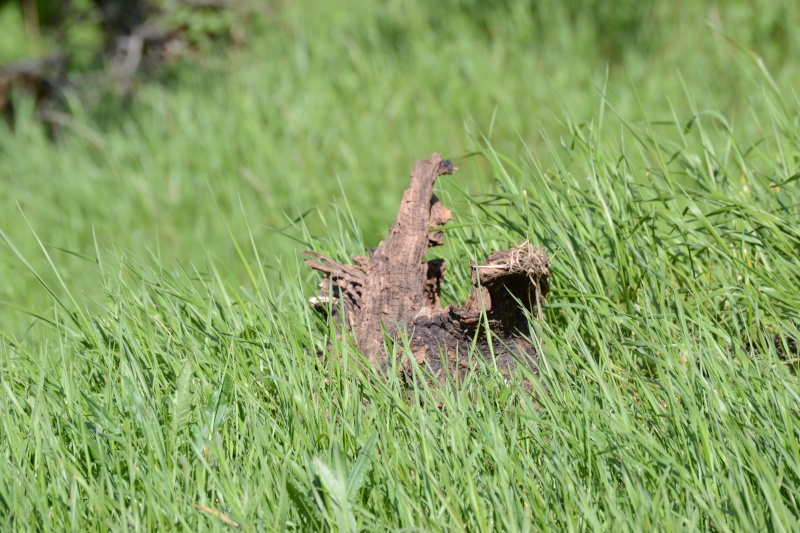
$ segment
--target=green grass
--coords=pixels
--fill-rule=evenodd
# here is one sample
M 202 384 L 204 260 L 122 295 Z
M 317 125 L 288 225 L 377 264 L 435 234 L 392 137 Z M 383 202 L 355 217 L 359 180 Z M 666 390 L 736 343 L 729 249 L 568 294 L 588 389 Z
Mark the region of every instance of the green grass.
M 680 17 L 654 3 L 651 14 L 615 18 L 590 1 L 586 17 L 548 3 L 529 11 L 521 1 L 491 8 L 468 0 L 425 11 L 412 2 L 389 2 L 381 9 L 353 0 L 347 10 L 323 4 L 324 18 L 286 7 L 256 27 L 249 46 L 194 69 L 177 67 L 176 79 L 145 86 L 128 112 L 93 104 L 86 94 L 74 94 L 62 138 L 54 145 L 26 113 L 14 131 L 0 128 L 0 301 L 0 391 L 0 530 L 218 530 L 232 528 L 209 510 L 221 513 L 247 530 L 643 530 L 782 531 L 800 528 L 800 399 L 795 356 L 780 360 L 789 338 L 800 339 L 799 113 L 795 92 L 797 35 L 780 31 L 790 18 L 778 2 L 716 10 L 691 1 L 678 2 Z M 405 389 L 399 379 L 372 377 L 348 342 L 333 342 L 331 358 L 318 360 L 332 334 L 306 303 L 319 279 L 298 267 L 297 251 L 312 247 L 342 260 L 378 242 L 390 224 L 413 161 L 436 150 L 456 159 L 459 174 L 442 179 L 438 192 L 456 213 L 441 254 L 448 262 L 447 300 L 462 301 L 469 287 L 468 263 L 527 238 L 553 254 L 553 287 L 543 320 L 530 326 L 542 362 L 535 397 L 488 368 L 452 390 Z M 602 28 L 631 24 L 639 28 L 605 36 Z

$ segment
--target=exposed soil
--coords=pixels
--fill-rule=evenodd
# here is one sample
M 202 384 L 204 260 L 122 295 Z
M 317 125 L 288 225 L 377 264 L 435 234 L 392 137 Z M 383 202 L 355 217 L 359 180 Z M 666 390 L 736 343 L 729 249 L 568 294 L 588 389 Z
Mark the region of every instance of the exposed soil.
M 472 265 L 473 293 L 464 305 L 442 307 L 440 300 L 440 285 L 446 273 L 445 262 L 441 259 L 422 261 L 428 249 L 443 244 L 444 232 L 430 230 L 444 225 L 452 218 L 451 213 L 433 193 L 434 183 L 439 176 L 456 172 L 451 162 L 434 153 L 430 158 L 416 162 L 411 173 L 411 184 L 404 194 L 395 220 L 386 239 L 366 256 L 353 257 L 353 264 L 340 264 L 316 252 L 306 252 L 314 258 L 305 261 L 308 266 L 324 274 L 318 295 L 310 300 L 318 310 L 329 314 L 341 326 L 352 333 L 358 346 L 374 366 L 384 370 L 393 362 L 385 347 L 387 340 L 396 341 L 406 336 L 415 360 L 441 382 L 449 375 L 459 380 L 477 367 L 479 358 L 488 362 L 495 361 L 499 370 L 509 376 L 519 363 L 536 372 L 536 351 L 527 338 L 528 324 L 526 312 L 541 317 L 541 306 L 549 289 L 549 258 L 544 250 L 525 242 L 511 249 L 493 252 L 482 265 Z M 405 360 L 402 368 L 408 373 L 410 362 Z

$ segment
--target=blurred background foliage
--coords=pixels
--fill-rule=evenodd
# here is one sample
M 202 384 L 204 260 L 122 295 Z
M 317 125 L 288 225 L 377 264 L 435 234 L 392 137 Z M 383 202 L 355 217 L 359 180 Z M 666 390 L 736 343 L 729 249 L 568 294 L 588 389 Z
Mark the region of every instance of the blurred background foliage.
M 175 27 L 187 27 L 193 32 L 209 36 L 221 35 L 230 28 L 231 16 L 237 6 L 231 2 L 215 0 L 186 1 L 162 0 L 3 0 L 0 5 L 4 30 L 4 43 L 0 60 L 7 62 L 12 60 L 33 57 L 49 50 L 57 49 L 80 56 L 88 51 L 94 51 L 113 43 L 114 39 L 131 34 L 137 27 L 162 15 L 160 22 Z M 78 62 L 73 69 L 87 68 L 91 65 Z
M 207 257 L 227 258 L 236 252 L 233 239 L 254 239 L 276 278 L 299 263 L 295 253 L 309 244 L 297 223 L 302 219 L 313 235 L 344 230 L 336 219 L 342 216 L 374 246 L 392 219 L 412 162 L 436 150 L 456 159 L 463 172 L 441 187 L 458 214 L 459 191 L 493 187 L 489 166 L 476 158 L 462 159 L 475 149 L 475 139 L 485 134 L 499 151 L 510 154 L 531 150 L 547 166 L 548 153 L 587 124 L 599 121 L 618 134 L 622 125 L 615 118 L 598 116 L 604 99 L 625 119 L 639 125 L 646 119 L 665 137 L 681 134 L 659 124 L 688 123 L 700 113 L 717 113 L 736 125 L 735 135 L 744 145 L 757 144 L 771 125 L 760 122 L 774 92 L 796 117 L 792 83 L 798 76 L 800 11 L 793 0 L 658 1 L 406 0 L 235 0 L 218 2 L 147 0 L 6 0 L 0 4 L 0 63 L 11 64 L 59 52 L 68 58 L 46 106 L 22 84 L 7 89 L 14 115 L 0 124 L 0 228 L 46 280 L 55 279 L 43 250 L 50 253 L 67 283 L 95 299 L 97 264 L 112 249 L 155 254 L 163 265 L 202 265 Z M 143 26 L 160 28 L 168 38 L 149 61 L 143 60 L 122 91 L 114 78 L 121 43 Z M 0 300 L 44 307 L 50 299 L 3 245 L 0 257 Z M 3 306 L 0 319 L 24 329 L 31 319 Z M 230 275 L 245 279 L 242 265 L 230 261 Z

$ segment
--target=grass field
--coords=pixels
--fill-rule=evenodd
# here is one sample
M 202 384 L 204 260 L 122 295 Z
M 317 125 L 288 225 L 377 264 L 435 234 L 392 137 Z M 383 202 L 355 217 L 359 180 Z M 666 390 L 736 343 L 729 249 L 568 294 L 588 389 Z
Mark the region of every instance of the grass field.
M 799 16 L 791 1 L 621 2 L 615 11 L 602 2 L 401 2 L 303 1 L 282 4 L 250 26 L 247 46 L 229 49 L 143 85 L 129 109 L 84 90 L 71 93 L 58 142 L 50 142 L 26 101 L 15 128 L 0 126 L 0 330 L 0 531 L 339 530 L 791 531 L 800 528 L 800 385 L 794 343 L 800 336 L 800 102 L 796 93 Z M 529 325 L 542 362 L 535 397 L 489 368 L 449 391 L 406 390 L 398 378 L 382 379 L 362 370 L 349 342 L 334 342 L 331 361 L 319 361 L 331 332 L 307 305 L 319 278 L 301 267 L 300 251 L 314 248 L 342 261 L 381 240 L 392 220 L 412 163 L 436 150 L 453 159 L 461 172 L 441 180 L 437 192 L 455 213 L 441 255 L 448 260 L 447 300 L 462 301 L 470 291 L 468 263 L 527 238 L 553 255 L 552 288 L 542 321 Z

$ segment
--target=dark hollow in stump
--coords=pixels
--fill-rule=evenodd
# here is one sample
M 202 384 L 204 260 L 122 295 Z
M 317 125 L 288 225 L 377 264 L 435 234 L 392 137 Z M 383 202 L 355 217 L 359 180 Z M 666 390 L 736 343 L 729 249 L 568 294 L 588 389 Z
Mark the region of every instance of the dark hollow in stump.
M 354 256 L 354 265 L 340 264 L 316 252 L 306 252 L 314 258 L 305 261 L 306 265 L 324 274 L 318 295 L 310 300 L 317 310 L 330 313 L 338 323 L 353 334 L 358 346 L 374 366 L 384 369 L 391 363 L 385 347 L 386 338 L 396 340 L 407 334 L 415 361 L 430 370 L 438 381 L 448 374 L 461 380 L 478 362 L 469 354 L 474 343 L 474 353 L 490 361 L 493 352 L 498 368 L 508 376 L 520 362 L 536 373 L 534 348 L 523 332 L 528 330 L 525 310 L 541 317 L 541 305 L 549 289 L 549 259 L 545 251 L 525 242 L 511 249 L 493 252 L 484 263 L 472 268 L 473 293 L 464 305 L 441 307 L 440 286 L 446 267 L 442 258 L 422 262 L 428 248 L 443 244 L 444 232 L 430 230 L 442 226 L 452 218 L 451 213 L 433 193 L 434 182 L 441 175 L 456 172 L 451 162 L 434 153 L 429 159 L 415 162 L 411 175 L 410 187 L 405 191 L 396 219 L 386 239 L 366 256 Z M 486 336 L 486 320 L 493 334 Z M 403 367 L 407 373 L 410 369 L 407 360 Z

